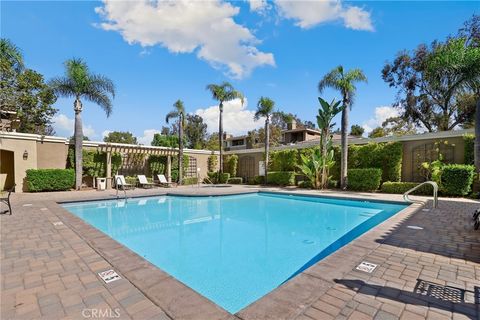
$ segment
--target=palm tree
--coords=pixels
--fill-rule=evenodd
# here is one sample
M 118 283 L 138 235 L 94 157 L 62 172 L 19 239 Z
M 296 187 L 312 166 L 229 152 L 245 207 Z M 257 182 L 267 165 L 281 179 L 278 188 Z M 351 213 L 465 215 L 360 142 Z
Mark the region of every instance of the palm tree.
M 240 99 L 243 105 L 244 97 L 242 93 L 234 89 L 234 88 L 229 82 L 224 82 L 219 85 L 215 84 L 211 84 L 207 85 L 206 89 L 210 91 L 212 95 L 213 99 L 217 100 L 219 103 L 219 144 L 220 159 L 219 163 L 220 169 L 220 173 L 223 173 L 223 108 L 224 102 L 231 101 L 235 99 Z
M 20 49 L 12 42 L 8 39 L 4 38 L 0 38 L 0 57 L 1 61 L 5 61 L 11 64 L 14 70 L 18 73 L 24 69 L 24 65 L 23 56 Z
M 258 120 L 262 117 L 265 117 L 265 142 L 264 140 L 265 146 L 265 184 L 267 184 L 268 167 L 269 159 L 269 129 L 270 117 L 273 111 L 275 106 L 275 102 L 269 98 L 265 97 L 261 97 L 257 104 L 257 110 L 254 116 L 254 120 Z
M 321 94 L 327 87 L 340 91 L 342 98 L 342 104 L 344 107 L 342 112 L 341 127 L 341 188 L 346 190 L 347 184 L 347 178 L 348 144 L 348 114 L 353 104 L 356 91 L 355 82 L 368 82 L 366 77 L 361 69 L 353 69 L 345 72 L 343 66 L 340 65 L 332 70 L 323 77 L 318 86 L 318 89 Z
M 177 100 L 173 105 L 174 109 L 166 115 L 166 122 L 169 123 L 170 119 L 178 118 L 178 125 L 179 143 L 178 166 L 179 173 L 178 174 L 178 183 L 181 185 L 183 181 L 183 132 L 185 124 L 185 110 L 183 102 L 181 100 Z
M 83 159 L 82 154 L 83 135 L 81 113 L 83 108 L 82 103 L 82 99 L 98 104 L 105 112 L 108 118 L 112 111 L 112 99 L 115 95 L 115 88 L 113 82 L 105 76 L 91 73 L 87 65 L 83 60 L 75 58 L 68 60 L 64 63 L 65 67 L 65 75 L 61 77 L 57 77 L 50 80 L 49 84 L 54 91 L 58 96 L 69 97 L 74 97 L 75 127 L 74 131 L 75 149 L 75 161 L 76 181 L 75 186 L 77 190 L 80 190 L 82 183 L 82 163 Z

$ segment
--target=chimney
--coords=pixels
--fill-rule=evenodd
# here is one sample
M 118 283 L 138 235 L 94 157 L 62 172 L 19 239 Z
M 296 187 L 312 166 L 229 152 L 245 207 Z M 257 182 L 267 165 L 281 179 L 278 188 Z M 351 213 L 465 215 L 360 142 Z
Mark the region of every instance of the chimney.
M 287 124 L 287 130 L 292 130 L 296 129 L 297 125 L 297 124 L 295 119 L 292 119 L 292 121 L 288 123 Z

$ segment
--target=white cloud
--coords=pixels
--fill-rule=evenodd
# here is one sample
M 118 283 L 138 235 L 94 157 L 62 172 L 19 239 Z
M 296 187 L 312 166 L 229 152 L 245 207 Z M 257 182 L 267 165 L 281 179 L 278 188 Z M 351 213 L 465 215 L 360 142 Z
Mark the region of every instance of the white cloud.
M 254 11 L 260 13 L 266 12 L 264 11 L 269 8 L 269 6 L 267 2 L 267 0 L 248 0 L 251 12 L 252 11 Z
M 68 137 L 72 136 L 74 131 L 74 119 L 70 119 L 64 114 L 60 114 L 52 117 L 52 124 L 57 134 L 58 135 Z M 91 138 L 96 136 L 96 133 L 92 126 L 88 125 L 83 125 L 83 135 Z
M 391 117 L 395 117 L 399 115 L 399 113 L 397 109 L 393 107 L 389 106 L 381 106 L 375 108 L 374 117 L 370 119 L 363 123 L 362 127 L 364 128 L 366 133 L 370 132 L 375 128 L 382 125 L 383 122 L 387 119 Z
M 104 138 L 108 136 L 111 132 L 114 132 L 110 130 L 104 130 L 102 133 L 102 138 Z
M 138 137 L 137 139 L 139 144 L 147 145 L 150 146 L 154 136 L 154 134 L 159 133 L 161 133 L 161 131 L 154 129 L 146 129 L 148 130 L 144 130 L 143 135 L 142 137 Z
M 287 19 L 292 19 L 296 21 L 296 25 L 304 29 L 311 28 L 319 24 L 339 20 L 343 20 L 345 27 L 356 30 L 363 30 L 372 31 L 374 30 L 371 19 L 370 13 L 357 6 L 346 6 L 342 4 L 342 1 L 338 0 L 301 1 L 288 1 L 276 0 L 276 5 L 280 14 Z
M 249 131 L 263 126 L 265 119 L 262 118 L 257 121 L 254 120 L 255 111 L 247 109 L 247 102 L 246 98 L 242 106 L 240 99 L 235 99 L 235 100 L 224 103 L 223 120 L 223 127 L 225 132 L 236 135 L 245 134 Z M 203 118 L 204 122 L 208 125 L 207 129 L 209 133 L 218 132 L 218 127 L 219 109 L 217 104 L 203 109 L 197 109 L 195 113 Z
M 186 0 L 170 1 L 125 1 L 103 0 L 103 6 L 94 10 L 105 20 L 98 25 L 105 30 L 118 31 L 129 44 L 138 43 L 143 47 L 150 47 L 156 45 L 161 45 L 173 53 L 196 53 L 197 57 L 206 61 L 215 68 L 224 70 L 226 74 L 234 78 L 242 78 L 249 75 L 254 68 L 266 65 L 275 66 L 273 54 L 260 51 L 255 47 L 260 41 L 251 33 L 249 29 L 236 23 L 233 18 L 238 14 L 240 9 L 229 3 L 218 1 L 190 1 Z

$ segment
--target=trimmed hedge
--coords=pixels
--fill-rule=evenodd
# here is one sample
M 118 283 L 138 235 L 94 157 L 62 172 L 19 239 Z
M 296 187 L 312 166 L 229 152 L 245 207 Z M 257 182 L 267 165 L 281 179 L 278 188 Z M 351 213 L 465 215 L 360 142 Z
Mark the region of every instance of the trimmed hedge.
M 198 182 L 198 178 L 196 177 L 187 177 L 189 178 L 184 178 L 183 180 L 183 184 L 186 185 L 190 185 L 197 184 Z
M 232 154 L 234 155 L 228 155 L 224 157 L 223 167 L 224 169 L 223 171 L 230 174 L 230 176 L 235 177 L 237 173 L 238 159 L 238 155 Z
M 215 172 L 213 171 L 217 170 L 218 161 L 218 157 L 216 155 L 212 155 L 208 157 L 208 171 L 211 172 Z
M 267 183 L 273 185 L 287 186 L 291 186 L 295 185 L 295 175 L 296 175 L 294 171 L 273 171 L 267 173 Z
M 229 178 L 227 182 L 229 184 L 242 184 L 243 182 L 243 178 L 241 177 L 232 177 L 234 178 Z
M 386 181 L 388 182 L 384 182 L 381 186 L 381 192 L 386 193 L 398 194 L 402 194 L 415 187 L 421 183 L 411 182 L 394 182 Z M 430 185 L 425 185 L 413 192 L 413 194 L 422 195 L 432 195 L 433 189 L 434 188 Z
M 207 173 L 207 174 L 212 183 L 215 184 L 219 183 L 223 184 L 227 183 L 230 177 L 230 174 L 228 173 L 210 172 Z
M 450 164 L 444 166 L 442 170 L 441 181 L 441 187 L 443 192 L 447 195 L 459 195 L 463 196 L 468 194 L 471 190 L 475 172 L 475 167 L 471 165 Z
M 299 158 L 297 150 L 293 149 L 284 149 L 286 150 L 274 151 L 269 153 L 269 168 L 272 172 L 279 171 L 292 171 L 296 170 L 296 165 L 298 162 L 298 158 Z
M 352 169 L 348 170 L 347 178 L 348 180 L 348 188 L 352 190 L 359 191 L 373 191 L 378 189 L 380 185 L 382 174 L 382 170 L 377 168 L 368 168 L 364 169 Z
M 60 191 L 69 190 L 74 187 L 75 179 L 75 171 L 72 169 L 30 169 L 26 171 L 27 177 L 26 175 L 28 191 L 32 192 L 49 191 Z
M 230 177 L 230 173 L 220 173 L 218 176 L 219 180 L 218 182 L 222 184 L 228 183 L 226 182 L 228 181 Z
M 253 176 L 255 177 L 249 177 L 247 183 L 251 185 L 260 185 L 264 183 L 264 176 Z

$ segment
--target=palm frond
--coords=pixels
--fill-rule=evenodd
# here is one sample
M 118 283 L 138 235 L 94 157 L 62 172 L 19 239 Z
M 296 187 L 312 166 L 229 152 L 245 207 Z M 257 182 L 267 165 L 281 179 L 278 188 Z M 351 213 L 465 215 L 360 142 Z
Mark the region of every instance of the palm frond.
M 253 119 L 257 120 L 261 117 L 269 117 L 269 115 L 273 112 L 275 104 L 275 102 L 271 99 L 267 97 L 261 97 L 258 102 L 257 105 L 257 109 Z
M 22 53 L 20 49 L 10 40 L 5 38 L 0 38 L 0 57 L 1 59 L 9 62 L 18 73 L 24 69 L 24 62 Z
M 108 118 L 111 115 L 113 106 L 110 97 L 104 92 L 96 90 L 92 90 L 94 88 L 90 88 L 91 90 L 84 92 L 82 95 L 85 99 L 95 103 L 99 105 L 105 112 Z
M 53 90 L 56 95 L 64 97 L 73 97 L 76 95 L 76 91 L 75 84 L 69 78 L 65 77 L 55 77 L 57 78 L 52 78 L 48 83 L 48 84 L 52 90 Z
M 107 76 L 92 74 L 94 75 L 90 75 L 90 86 L 94 87 L 99 91 L 103 91 L 108 93 L 111 94 L 112 98 L 115 98 L 115 86 L 113 82 L 113 81 L 106 77 Z
M 342 66 L 338 66 L 332 70 L 323 77 L 320 81 L 318 85 L 319 94 L 320 93 L 322 93 L 327 87 L 339 90 L 341 89 L 341 80 L 343 77 L 343 68 Z
M 170 120 L 176 118 L 180 116 L 180 113 L 177 111 L 173 111 L 169 112 L 166 116 L 165 120 L 168 124 Z

